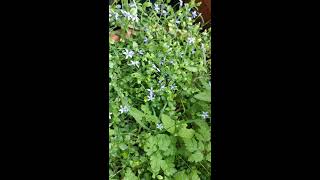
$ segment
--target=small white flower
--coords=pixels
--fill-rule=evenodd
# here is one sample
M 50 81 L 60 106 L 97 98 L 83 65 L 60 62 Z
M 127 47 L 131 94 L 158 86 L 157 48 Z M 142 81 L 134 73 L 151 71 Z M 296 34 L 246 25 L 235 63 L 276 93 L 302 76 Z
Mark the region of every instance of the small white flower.
M 138 52 L 141 56 L 142 55 L 144 54 L 143 50 L 139 50 Z
M 155 3 L 154 8 L 157 13 L 158 13 L 160 9 L 157 3 L 156 5 Z
M 175 61 L 171 60 L 168 62 L 173 65 L 175 63 L 173 62 Z
M 120 108 L 119 112 L 120 110 L 120 114 L 127 113 L 129 110 L 127 106 L 122 106 L 121 104 Z
M 122 53 L 126 56 L 126 60 L 127 59 L 129 58 L 127 57 L 132 58 L 134 54 L 134 52 L 130 50 L 130 52 L 128 49 L 124 49 L 126 50 Z
M 183 5 L 183 1 L 181 0 L 179 0 L 179 6 L 182 7 Z
M 202 116 L 203 119 L 205 119 L 209 117 L 208 112 L 202 112 L 201 116 Z
M 188 44 L 193 44 L 195 42 L 195 38 L 191 37 L 187 37 L 189 38 L 187 40 Z
M 163 125 L 160 123 L 158 123 L 157 126 L 158 129 L 162 130 L 163 129 Z
M 160 90 L 163 90 L 165 87 L 165 85 L 161 85 Z
M 195 52 L 195 49 L 192 49 L 192 54 L 196 53 Z
M 175 88 L 178 87 L 174 84 L 173 83 L 170 87 L 171 90 L 177 89 Z
M 180 23 L 179 19 L 176 19 L 175 23 L 176 21 L 176 24 L 180 24 Z
M 192 13 L 192 18 L 193 18 L 197 17 L 197 13 L 198 12 L 194 11 Z
M 121 5 L 117 4 L 119 5 L 116 5 L 117 10 L 118 9 L 121 9 Z
M 109 119 L 111 119 L 111 117 L 112 113 L 109 113 Z
M 128 65 L 132 66 L 130 65 L 137 66 L 139 69 L 139 65 L 141 63 L 138 61 L 131 61 L 131 64 Z
M 169 15 L 168 14 L 168 12 L 164 10 L 163 9 L 162 14 L 165 16 Z

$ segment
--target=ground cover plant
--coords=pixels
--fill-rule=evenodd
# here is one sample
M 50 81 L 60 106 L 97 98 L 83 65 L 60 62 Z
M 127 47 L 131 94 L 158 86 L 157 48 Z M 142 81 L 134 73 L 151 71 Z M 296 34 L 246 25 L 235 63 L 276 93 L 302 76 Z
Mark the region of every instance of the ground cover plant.
M 168 5 L 170 1 L 157 1 L 153 5 L 149 0 L 142 3 L 138 1 L 115 1 L 109 7 L 109 34 L 116 33 L 121 38 L 117 41 L 109 37 L 109 179 L 122 179 L 126 180 L 151 179 L 184 180 L 210 179 L 211 175 L 211 66 L 210 29 L 203 30 L 197 21 L 201 16 L 196 10 L 199 5 L 193 1 L 186 3 L 180 1 L 173 6 Z

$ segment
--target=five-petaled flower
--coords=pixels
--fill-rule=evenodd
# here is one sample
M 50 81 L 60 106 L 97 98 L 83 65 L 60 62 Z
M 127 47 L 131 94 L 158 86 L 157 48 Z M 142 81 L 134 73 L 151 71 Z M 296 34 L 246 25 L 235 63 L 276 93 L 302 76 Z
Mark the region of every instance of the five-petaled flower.
M 171 90 L 177 89 L 175 88 L 178 87 L 174 84 L 173 83 L 170 87 Z
M 126 56 L 126 59 L 131 58 L 133 57 L 134 53 L 131 49 L 130 52 L 128 49 L 124 49 L 126 50 L 122 53 Z
M 192 18 L 196 18 L 198 16 L 196 11 L 193 11 L 192 14 Z
M 160 9 L 157 3 L 156 5 L 155 3 L 154 8 L 157 13 L 158 13 Z
M 189 45 L 190 44 L 193 44 L 195 42 L 195 38 L 193 37 L 188 37 L 187 41 Z
M 120 110 L 120 114 L 127 113 L 129 110 L 127 106 L 122 106 L 121 104 L 120 108 L 119 112 Z
M 157 124 L 157 129 L 163 130 L 161 129 L 163 129 L 163 125 L 160 123 Z
M 203 119 L 205 119 L 209 117 L 208 112 L 202 112 L 201 116 L 202 116 Z

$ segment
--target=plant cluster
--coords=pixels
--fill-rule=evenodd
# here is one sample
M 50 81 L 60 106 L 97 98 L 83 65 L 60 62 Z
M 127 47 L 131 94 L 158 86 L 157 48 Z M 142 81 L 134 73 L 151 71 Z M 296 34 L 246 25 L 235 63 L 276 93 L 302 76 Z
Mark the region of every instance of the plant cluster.
M 211 65 L 210 44 L 211 40 L 210 29 L 204 30 L 199 22 L 197 23 L 201 15 L 196 10 L 200 4 L 193 1 L 185 4 L 181 1 L 173 6 L 168 5 L 169 1 L 157 1 L 154 5 L 149 1 L 142 3 L 138 1 L 122 1 L 120 5 L 116 0 L 109 8 L 109 34 L 118 30 L 120 38 L 118 42 L 110 38 L 109 45 L 109 160 L 109 179 L 144 180 L 152 179 L 185 180 L 210 179 L 211 175 Z M 133 34 L 129 37 L 125 35 L 130 29 Z

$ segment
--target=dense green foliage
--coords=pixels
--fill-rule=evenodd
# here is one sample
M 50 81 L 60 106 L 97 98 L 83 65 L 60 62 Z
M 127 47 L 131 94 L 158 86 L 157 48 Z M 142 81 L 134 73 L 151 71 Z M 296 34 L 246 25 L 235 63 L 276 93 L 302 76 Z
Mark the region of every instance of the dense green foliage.
M 142 4 L 137 1 L 127 3 L 123 0 L 124 7 L 117 6 L 115 2 L 109 8 L 109 33 L 119 28 L 122 41 L 116 42 L 110 39 L 109 55 L 110 59 L 109 66 L 109 159 L 109 179 L 123 179 L 127 180 L 150 179 L 185 180 L 210 179 L 211 175 L 211 93 L 210 44 L 211 40 L 210 29 L 201 31 L 201 25 L 195 22 L 201 17 L 195 10 L 199 4 L 193 2 L 178 4 L 173 7 L 169 6 L 167 1 L 159 1 L 154 5 L 148 1 Z M 135 30 L 131 38 L 125 38 L 124 34 L 130 29 Z

